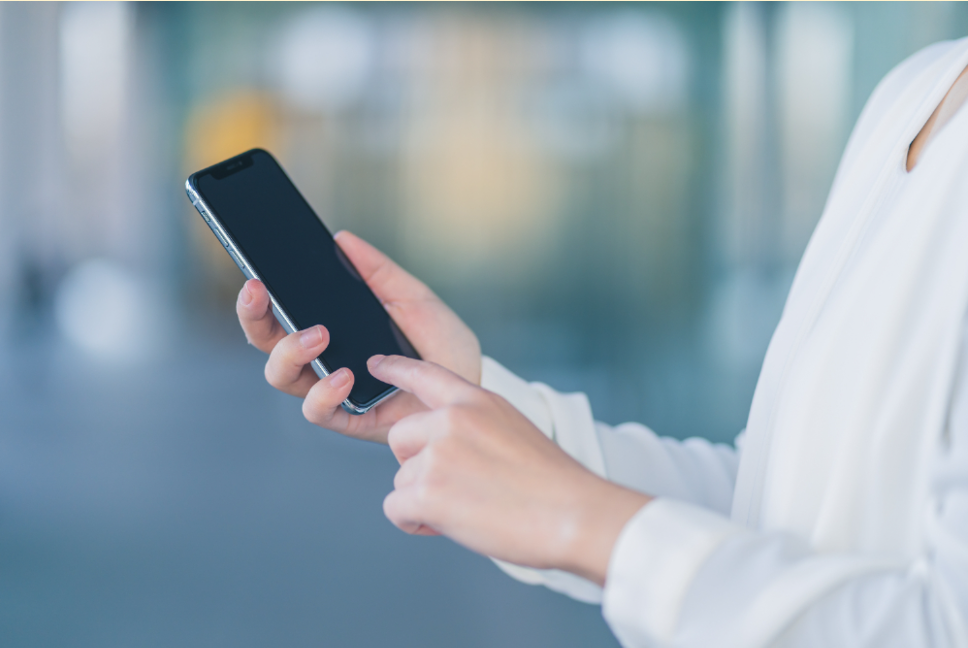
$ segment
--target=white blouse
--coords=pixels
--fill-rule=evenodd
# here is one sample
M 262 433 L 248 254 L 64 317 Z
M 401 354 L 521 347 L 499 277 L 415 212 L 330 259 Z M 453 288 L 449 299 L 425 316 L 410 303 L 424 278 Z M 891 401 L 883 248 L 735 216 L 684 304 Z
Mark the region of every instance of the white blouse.
M 968 61 L 968 39 L 933 45 L 900 64 L 875 90 L 851 137 L 824 213 L 808 247 L 764 363 L 747 426 L 734 448 L 697 439 L 679 441 L 660 437 L 639 423 L 612 427 L 595 421 L 585 395 L 559 393 L 542 384 L 525 382 L 488 357 L 484 363 L 482 386 L 505 397 L 566 451 L 591 470 L 615 482 L 658 497 L 629 520 L 615 545 L 604 590 L 566 572 L 533 570 L 499 563 L 511 576 L 602 605 L 605 619 L 624 646 L 968 646 L 968 325 L 968 110 L 959 111 L 930 144 L 910 175 L 904 169 L 907 147 Z

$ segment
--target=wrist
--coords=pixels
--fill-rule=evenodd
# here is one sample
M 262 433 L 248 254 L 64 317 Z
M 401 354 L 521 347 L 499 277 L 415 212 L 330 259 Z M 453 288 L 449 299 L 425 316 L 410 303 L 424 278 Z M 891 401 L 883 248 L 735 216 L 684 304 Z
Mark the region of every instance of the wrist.
M 596 476 L 594 485 L 583 489 L 579 496 L 575 498 L 575 508 L 565 517 L 558 563 L 559 568 L 587 579 L 604 587 L 612 551 L 621 532 L 630 519 L 644 506 L 652 501 L 653 497 L 623 487 Z

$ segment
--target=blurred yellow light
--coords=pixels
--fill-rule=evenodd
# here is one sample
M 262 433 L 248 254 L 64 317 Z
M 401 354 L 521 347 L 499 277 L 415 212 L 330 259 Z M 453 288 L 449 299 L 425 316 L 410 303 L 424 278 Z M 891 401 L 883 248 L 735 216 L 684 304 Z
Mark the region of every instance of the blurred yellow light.
M 185 133 L 184 174 L 188 174 L 255 147 L 275 150 L 279 141 L 279 120 L 273 102 L 265 95 L 249 91 L 241 91 L 214 98 L 193 108 L 189 115 Z M 190 230 L 194 248 L 202 258 L 203 265 L 209 274 L 216 297 L 232 300 L 243 278 L 235 265 L 200 217 L 192 210 Z
M 273 102 L 266 95 L 249 91 L 242 91 L 213 99 L 197 106 L 191 111 L 187 121 L 185 154 L 186 166 L 193 172 L 254 147 L 260 147 L 272 150 L 278 142 L 278 118 Z

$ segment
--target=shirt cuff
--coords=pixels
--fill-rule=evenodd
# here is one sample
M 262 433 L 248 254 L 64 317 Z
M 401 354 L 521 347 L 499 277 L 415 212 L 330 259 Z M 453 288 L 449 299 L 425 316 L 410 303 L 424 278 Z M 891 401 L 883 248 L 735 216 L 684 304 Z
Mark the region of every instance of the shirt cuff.
M 485 389 L 497 394 L 506 400 L 527 418 L 549 438 L 554 438 L 554 426 L 552 416 L 546 401 L 536 389 L 526 381 L 516 375 L 488 356 L 482 356 L 482 363 L 481 386 Z
M 540 570 L 516 565 L 492 558 L 493 562 L 508 575 L 521 582 L 531 585 L 541 585 L 551 590 L 568 596 L 582 602 L 592 604 L 600 604 L 602 600 L 602 588 L 592 582 L 570 573 L 559 570 Z
M 505 399 L 545 434 L 549 439 L 558 442 L 553 415 L 546 396 L 542 394 L 540 388 L 522 379 L 491 358 L 484 355 L 482 359 L 481 386 Z M 572 574 L 557 570 L 540 570 L 519 566 L 495 559 L 491 559 L 506 573 L 524 583 L 543 586 L 583 602 L 601 603 L 602 590 L 598 585 Z M 563 448 L 568 452 L 575 453 L 575 448 Z M 587 403 L 582 399 L 581 403 L 587 411 Z M 605 472 L 600 467 L 598 472 Z
M 695 576 L 704 562 L 723 541 L 744 528 L 722 516 L 696 506 L 675 500 L 659 498 L 644 506 L 624 527 L 612 551 L 603 598 L 603 615 L 622 645 L 631 646 L 670 642 L 675 633 L 682 604 Z

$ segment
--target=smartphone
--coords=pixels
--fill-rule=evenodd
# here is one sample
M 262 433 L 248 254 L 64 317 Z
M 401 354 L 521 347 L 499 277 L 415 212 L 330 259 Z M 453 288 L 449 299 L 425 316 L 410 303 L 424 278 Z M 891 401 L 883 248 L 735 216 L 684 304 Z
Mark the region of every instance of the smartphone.
M 374 378 L 367 369 L 366 360 L 375 354 L 402 355 L 419 359 L 419 355 L 347 258 L 330 233 L 272 155 L 261 149 L 254 149 L 192 174 L 186 181 L 186 191 L 194 206 L 244 275 L 262 281 L 270 294 L 274 315 L 288 333 L 323 324 L 331 335 L 328 347 L 310 365 L 321 378 L 342 367 L 348 367 L 354 374 L 354 385 L 342 407 L 351 414 L 362 414 L 395 393 L 396 388 Z

